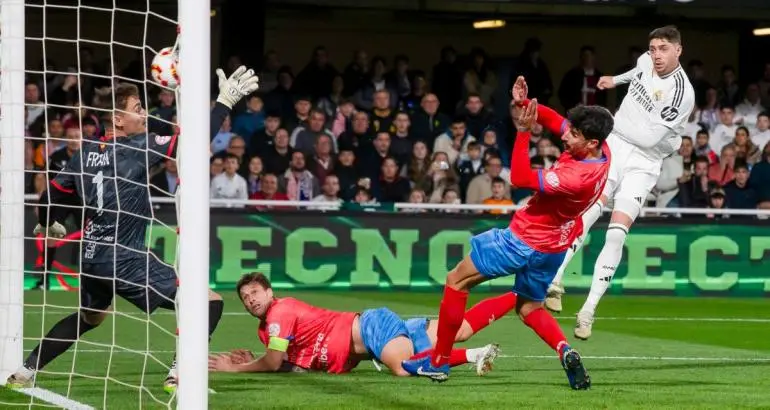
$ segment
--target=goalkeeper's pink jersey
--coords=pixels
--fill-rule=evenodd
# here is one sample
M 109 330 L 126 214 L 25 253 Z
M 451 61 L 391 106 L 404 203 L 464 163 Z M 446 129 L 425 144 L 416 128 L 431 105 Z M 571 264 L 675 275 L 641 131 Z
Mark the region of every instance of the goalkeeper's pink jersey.
M 268 310 L 265 319 L 260 323 L 258 334 L 262 343 L 268 346 L 271 338 L 278 338 L 288 340 L 288 347 L 286 351 L 290 363 L 307 369 L 325 371 L 329 373 L 342 373 L 348 371 L 358 363 L 349 360 L 350 349 L 352 342 L 352 329 L 357 313 L 332 311 L 313 306 L 293 298 L 275 298 Z

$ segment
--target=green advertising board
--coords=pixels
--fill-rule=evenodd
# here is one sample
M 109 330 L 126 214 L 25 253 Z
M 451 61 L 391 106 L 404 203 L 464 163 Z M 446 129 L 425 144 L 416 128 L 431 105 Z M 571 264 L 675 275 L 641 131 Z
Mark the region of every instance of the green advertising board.
M 430 213 L 415 214 L 373 213 L 258 212 L 217 210 L 212 214 L 210 276 L 212 286 L 221 289 L 232 288 L 242 274 L 255 271 L 266 273 L 277 288 L 329 289 L 393 289 L 434 290 L 441 286 L 447 273 L 469 250 L 469 237 L 490 228 L 507 226 L 508 217 Z M 727 223 L 697 223 L 680 221 L 673 222 L 638 222 L 627 239 L 623 260 L 616 272 L 610 291 L 616 293 L 657 293 L 681 295 L 719 294 L 749 296 L 770 296 L 770 261 L 770 234 L 766 225 Z M 593 265 L 604 241 L 604 224 L 600 221 L 568 268 L 564 284 L 571 289 L 586 289 L 590 287 Z M 149 235 L 148 244 L 154 253 L 170 264 L 176 259 L 176 231 L 174 226 L 164 227 L 156 226 Z M 509 288 L 514 282 L 513 277 L 497 279 L 484 286 L 488 288 Z M 161 213 L 161 219 L 174 216 Z M 64 262 L 77 266 L 77 261 Z

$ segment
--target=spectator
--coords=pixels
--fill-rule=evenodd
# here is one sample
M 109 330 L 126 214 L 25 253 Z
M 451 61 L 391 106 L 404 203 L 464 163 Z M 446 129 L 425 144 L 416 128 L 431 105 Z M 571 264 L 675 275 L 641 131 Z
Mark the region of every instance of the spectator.
M 484 105 L 491 106 L 493 102 L 492 97 L 498 85 L 496 76 L 490 66 L 489 58 L 484 50 L 480 48 L 474 48 L 470 54 L 472 67 L 465 72 L 463 82 L 466 96 L 476 95 L 480 98 Z
M 353 60 L 346 67 L 343 75 L 344 85 L 344 90 L 343 95 L 347 96 L 351 96 L 360 88 L 364 85 L 369 75 L 369 64 L 367 52 L 363 50 L 358 50 L 354 52 Z
M 292 153 L 289 169 L 284 172 L 279 178 L 279 190 L 286 193 L 290 200 L 301 201 L 310 201 L 320 193 L 319 183 L 312 173 L 306 169 L 304 153 L 297 151 Z
M 229 142 L 228 147 L 224 153 L 217 154 L 223 158 L 223 163 L 226 167 L 226 158 L 227 154 L 235 155 L 238 160 L 239 164 L 241 168 L 239 170 L 241 174 L 245 173 L 246 163 L 245 164 L 246 159 L 245 157 L 246 147 L 245 140 L 239 135 L 233 135 Z
M 743 161 L 737 159 L 734 167 L 735 179 L 724 186 L 726 202 L 731 209 L 756 209 L 758 204 L 758 196 L 756 191 L 748 185 L 749 175 L 748 165 Z
M 482 155 L 488 150 L 492 149 L 499 153 L 499 155 L 504 164 L 510 163 L 509 155 L 509 151 L 506 147 L 505 143 L 496 129 L 490 127 L 482 131 L 481 149 Z M 535 132 L 539 124 L 535 124 L 532 128 L 531 133 Z M 534 150 L 531 156 L 536 154 L 536 150 Z M 541 133 L 542 131 L 542 127 L 540 127 Z
M 314 198 L 313 197 L 313 202 L 322 202 L 329 203 L 329 205 L 321 205 L 312 207 L 311 209 L 324 211 L 333 210 L 337 210 L 343 201 L 339 198 L 340 186 L 339 181 L 337 176 L 333 174 L 328 174 L 323 180 L 322 193 Z
M 488 205 L 514 205 L 510 197 L 506 197 L 506 193 L 510 194 L 510 189 L 505 180 L 504 180 L 498 176 L 492 179 L 491 188 L 492 195 L 489 197 L 483 200 L 483 204 Z M 510 210 L 497 209 L 494 209 L 487 211 L 491 214 L 505 214 L 510 212 Z
M 709 131 L 713 131 L 720 122 L 720 107 L 718 99 L 718 93 L 716 89 L 712 87 L 708 87 L 705 93 L 705 102 L 699 109 L 697 115 L 696 113 L 697 122 L 703 124 Z
M 749 137 L 749 130 L 745 126 L 741 126 L 736 129 L 734 141 L 730 144 L 735 150 L 736 154 L 736 158 L 746 161 L 750 167 L 752 166 L 761 159 L 761 152 L 758 146 L 753 143 Z
M 34 142 L 33 145 L 37 145 L 34 151 L 34 164 L 40 168 L 45 168 L 47 160 L 54 152 L 66 146 L 65 128 L 60 120 L 54 118 L 49 120 L 47 128 L 47 135 L 42 136 L 46 139 L 40 141 Z M 80 133 L 79 127 L 73 129 L 75 129 Z
M 464 76 L 457 61 L 457 54 L 454 48 L 447 46 L 441 50 L 439 63 L 433 67 L 432 76 L 432 84 L 431 88 L 438 100 L 442 102 L 442 111 L 445 114 L 454 115 L 454 110 L 461 97 L 462 87 Z M 439 109 L 438 104 L 435 109 Z M 443 130 L 438 131 L 443 133 Z
M 550 139 L 546 138 L 542 138 L 537 142 L 536 149 L 536 155 L 542 157 L 544 161 L 544 168 L 547 169 L 551 168 L 561 154 L 559 150 L 553 143 Z
M 480 96 L 474 93 L 470 93 L 467 97 L 465 106 L 462 115 L 463 116 L 469 133 L 474 136 L 483 136 L 483 131 L 496 121 L 493 115 L 485 105 Z
M 76 128 L 71 128 L 67 130 L 66 137 L 65 146 L 54 152 L 50 157 L 48 163 L 48 170 L 53 171 L 50 176 L 53 177 L 63 169 L 72 157 L 75 152 L 81 148 L 81 132 Z
M 606 106 L 607 98 L 606 91 L 598 90 L 597 86 L 599 78 L 603 75 L 595 66 L 595 49 L 591 46 L 583 46 L 580 50 L 580 61 L 578 66 L 572 69 L 565 74 L 561 82 L 559 89 L 559 97 L 561 105 L 565 111 L 570 109 L 580 104 L 587 105 L 599 105 Z
M 86 116 L 81 119 L 82 137 L 88 140 L 94 140 L 98 138 L 98 123 L 90 116 Z
M 373 109 L 371 113 L 370 132 L 374 134 L 381 132 L 385 132 L 394 133 L 393 120 L 394 119 L 393 112 L 391 108 L 392 104 L 391 102 L 396 96 L 387 90 L 379 90 L 374 93 Z
M 745 126 L 751 130 L 756 128 L 758 117 L 765 109 L 760 103 L 760 90 L 758 84 L 752 83 L 747 86 L 745 94 L 745 97 L 741 103 L 737 105 L 735 111 L 744 126 Z
M 281 124 L 281 119 L 278 112 L 267 112 L 263 128 L 252 134 L 247 142 L 248 157 L 259 156 L 265 156 L 273 148 L 275 136 Z
M 402 175 L 409 179 L 409 180 L 413 186 L 424 191 L 430 186 L 425 186 L 428 180 L 426 177 L 430 169 L 432 161 L 426 144 L 422 140 L 418 140 L 413 144 L 411 156 L 406 165 L 402 170 Z
M 314 146 L 314 151 L 311 158 L 308 160 L 307 169 L 315 176 L 318 181 L 325 181 L 327 176 L 334 172 L 335 159 L 332 150 L 332 137 L 325 134 L 320 134 L 317 139 Z
M 511 187 L 513 191 L 511 195 L 513 202 L 519 205 L 525 205 L 529 200 L 534 195 L 535 191 L 531 189 L 525 188 L 517 188 Z M 536 155 L 530 159 L 530 168 L 535 171 L 539 170 L 543 170 L 545 167 L 545 163 L 544 158 Z M 505 181 L 509 181 L 510 177 L 509 172 L 505 177 L 501 172 L 501 178 Z M 504 172 L 506 170 L 504 167 Z
M 492 157 L 485 162 L 485 173 L 476 176 L 469 184 L 466 199 L 466 203 L 473 204 L 479 204 L 483 203 L 484 199 L 488 198 L 492 196 L 492 182 L 495 178 L 500 177 L 502 169 L 502 163 L 499 157 Z M 510 199 L 511 197 L 510 192 L 511 186 L 506 179 L 506 191 L 504 197 Z
M 166 89 L 161 89 L 158 96 L 159 103 L 160 104 L 150 109 L 148 114 L 149 118 L 149 122 L 148 127 L 149 131 L 163 135 L 173 135 L 172 122 L 172 118 L 176 113 L 175 94 L 173 91 Z
M 698 123 L 698 116 L 699 112 L 696 106 L 693 110 L 689 116 L 681 135 L 686 136 L 695 137 L 698 131 L 705 128 L 709 128 L 704 124 Z
M 667 207 L 678 194 L 679 190 L 679 183 L 688 179 L 684 177 L 691 172 L 684 167 L 684 159 L 678 152 L 669 156 L 663 160 L 660 174 L 652 193 L 655 197 L 656 207 L 661 208 Z
M 372 69 L 369 77 L 353 96 L 353 100 L 358 109 L 366 111 L 372 111 L 375 107 L 375 93 L 379 91 L 387 91 L 392 98 L 388 98 L 389 108 L 395 108 L 396 106 L 398 93 L 394 86 L 386 81 L 385 75 L 386 71 L 386 65 L 385 60 L 381 57 L 375 57 L 372 61 Z
M 722 78 L 718 85 L 718 90 L 719 98 L 723 103 L 734 107 L 738 102 L 739 90 L 739 86 L 736 78 L 735 69 L 729 65 L 722 66 Z
M 331 93 L 331 87 L 334 77 L 338 75 L 338 71 L 329 63 L 328 52 L 324 46 L 317 46 L 314 50 L 310 61 L 297 76 L 296 82 L 296 86 L 299 91 L 310 94 L 311 97 L 316 100 Z
M 82 107 L 78 102 L 74 102 L 70 110 L 61 117 L 62 122 L 65 130 L 74 127 L 79 129 L 85 126 L 82 119 L 90 118 L 89 124 L 95 125 L 95 129 L 94 136 L 98 136 L 99 122 L 99 118 L 94 113 L 87 109 Z M 84 137 L 91 134 L 84 129 L 81 130 Z M 113 130 L 107 130 L 111 133 Z
M 237 173 L 240 166 L 240 160 L 235 154 L 229 153 L 225 155 L 224 164 L 224 171 L 212 179 L 211 184 L 211 190 L 210 194 L 212 199 L 227 199 L 244 200 L 248 199 L 248 189 L 246 181 L 242 176 Z M 242 208 L 245 205 L 233 205 L 232 207 Z
M 427 198 L 425 192 L 419 189 L 414 189 L 409 193 L 408 203 L 415 204 L 422 204 L 426 203 Z M 426 208 L 403 208 L 401 212 L 418 213 L 422 213 L 426 212 Z
M 404 202 L 409 194 L 411 188 L 408 180 L 401 177 L 398 172 L 399 168 L 397 160 L 393 157 L 386 157 L 382 162 L 380 177 L 372 184 L 372 193 L 379 203 L 387 203 Z
M 374 150 L 373 145 L 374 136 L 369 131 L 369 116 L 367 113 L 358 111 L 352 114 L 352 120 L 351 129 L 342 133 L 339 137 L 338 144 L 342 147 L 355 150 L 359 156 L 369 155 Z
M 722 148 L 733 141 L 737 127 L 734 122 L 734 110 L 732 106 L 722 106 L 720 110 L 720 123 L 714 127 L 710 134 L 710 144 L 713 149 L 718 152 L 721 152 Z
M 37 83 L 30 81 L 25 86 L 25 107 L 27 111 L 26 124 L 25 129 L 29 129 L 32 124 L 36 122 L 39 118 L 43 118 L 46 108 L 45 103 L 40 100 L 40 91 Z
M 387 83 L 392 84 L 394 88 L 395 94 L 392 95 L 394 99 L 400 100 L 408 96 L 412 90 L 412 88 L 409 73 L 409 59 L 406 55 L 400 54 L 395 56 L 394 61 L 394 66 L 392 70 L 386 74 L 385 78 Z
M 539 103 L 547 105 L 549 100 L 553 93 L 553 85 L 549 69 L 541 57 L 542 43 L 538 38 L 530 38 L 526 40 L 524 48 L 522 52 L 516 59 L 514 63 L 514 68 L 508 84 L 512 85 L 518 76 L 524 76 L 527 81 L 530 96 L 537 99 Z
M 763 76 L 758 83 L 760 90 L 761 100 L 761 104 L 766 107 L 770 107 L 770 62 L 766 62 L 764 66 Z
M 224 168 L 224 161 L 222 156 L 212 156 L 210 159 L 210 180 L 216 177 L 222 173 Z
M 709 158 L 703 156 L 698 156 L 695 160 L 694 170 L 691 174 L 686 172 L 678 179 L 679 185 L 679 190 L 676 201 L 681 208 L 704 208 L 708 206 L 708 196 L 709 184 L 708 171 L 710 164 Z
M 262 175 L 264 170 L 263 163 L 262 159 L 258 156 L 254 156 L 249 160 L 248 167 L 248 171 L 245 177 L 248 189 L 249 196 L 261 190 L 261 183 Z
M 725 193 L 723 189 L 719 187 L 716 187 L 711 190 L 709 194 L 709 209 L 727 209 L 725 198 Z M 710 219 L 725 219 L 730 218 L 728 214 L 722 214 L 709 213 L 705 216 Z
M 229 114 L 225 118 L 219 131 L 212 140 L 210 149 L 212 154 L 218 154 L 226 150 L 229 145 L 230 140 L 234 134 L 231 130 L 231 118 Z
M 468 133 L 464 119 L 460 118 L 456 118 L 452 123 L 449 130 L 436 138 L 433 150 L 435 152 L 445 152 L 449 158 L 448 162 L 452 167 L 456 164 L 458 160 L 462 160 L 467 159 L 467 147 L 469 143 L 475 141 L 474 137 Z
M 353 197 L 355 193 L 355 188 L 359 178 L 355 165 L 355 155 L 351 147 L 341 147 L 337 158 L 337 162 L 334 166 L 335 174 L 337 175 L 340 188 L 340 197 L 346 201 L 350 201 Z
M 457 205 L 462 204 L 456 187 L 452 186 L 447 188 L 443 190 L 441 199 L 441 203 L 447 205 Z M 440 211 L 447 213 L 460 213 L 461 210 L 454 208 L 445 208 Z
M 757 117 L 756 128 L 751 134 L 751 138 L 753 143 L 759 147 L 763 147 L 770 142 L 770 115 L 766 112 L 762 112 Z
M 310 97 L 305 95 L 301 95 L 295 98 L 293 114 L 286 118 L 282 122 L 289 133 L 292 134 L 296 128 L 307 125 L 310 115 L 312 106 Z
M 246 112 L 242 113 L 236 117 L 233 123 L 233 133 L 244 136 L 250 136 L 254 134 L 258 131 L 264 128 L 265 115 L 263 111 L 264 105 L 261 97 L 257 94 L 253 94 L 248 97 L 246 104 Z
M 25 180 L 25 193 L 35 193 L 34 189 L 35 175 L 40 173 L 41 174 L 45 174 L 42 172 L 37 172 L 43 169 L 39 167 L 34 163 L 34 153 L 33 142 L 28 139 L 25 142 L 25 153 L 24 164 L 25 174 L 24 172 Z
M 369 190 L 363 187 L 358 187 L 355 193 L 353 202 L 360 205 L 372 205 L 377 204 L 376 200 L 372 196 Z
M 380 174 L 380 170 L 383 160 L 391 155 L 390 149 L 391 139 L 389 132 L 379 132 L 374 141 L 374 151 L 370 151 L 368 155 L 361 150 L 362 154 L 359 158 L 358 168 L 360 177 L 367 177 L 373 180 L 377 180 Z
M 249 199 L 253 200 L 270 201 L 288 201 L 289 199 L 286 194 L 278 191 L 278 178 L 273 173 L 268 173 L 262 176 L 262 182 L 260 187 L 260 191 L 250 195 Z M 272 209 L 272 206 L 256 205 L 257 210 Z M 276 209 L 280 209 L 284 207 L 279 207 Z
M 352 102 L 346 99 L 342 99 L 339 104 L 333 117 L 331 129 L 333 135 L 338 138 L 347 130 L 351 128 L 352 119 L 355 112 L 355 108 Z
M 291 69 L 287 66 L 282 66 L 278 71 L 277 77 L 278 81 L 277 87 L 267 93 L 265 97 L 265 110 L 269 112 L 276 112 L 281 114 L 282 118 L 289 118 L 293 116 L 295 103 L 293 86 L 294 78 Z
M 426 192 L 430 192 L 429 203 L 441 203 L 443 199 L 445 190 L 451 190 L 457 191 L 459 179 L 453 166 L 448 166 L 448 155 L 443 152 L 434 152 L 431 165 L 426 177 L 427 181 L 423 184 L 417 186 L 428 186 Z
M 416 73 L 412 81 L 412 90 L 406 97 L 402 97 L 399 102 L 399 109 L 408 113 L 410 117 L 419 111 L 421 102 L 422 100 L 428 93 L 427 81 L 423 73 Z
M 151 187 L 151 195 L 161 197 L 172 197 L 175 195 L 179 180 L 176 160 L 170 159 L 166 159 L 164 162 L 164 166 L 162 170 L 153 176 L 150 181 Z
M 326 126 L 331 127 L 338 110 L 339 105 L 343 102 L 343 91 L 344 87 L 343 78 L 340 74 L 333 78 L 331 89 L 331 93 L 319 99 L 316 108 L 324 113 L 329 122 Z
M 734 179 L 734 171 L 733 169 L 736 157 L 735 149 L 732 146 L 728 145 L 723 147 L 721 153 L 718 163 L 710 165 L 708 175 L 710 180 L 716 182 L 721 187 L 725 185 Z
M 762 154 L 762 160 L 759 162 L 752 168 L 749 179 L 749 186 L 753 188 L 757 193 L 758 197 L 758 207 L 761 209 L 770 209 L 770 142 L 764 146 Z
M 699 60 L 691 60 L 688 64 L 688 76 L 690 81 L 694 88 L 696 101 L 696 106 L 702 106 L 705 102 L 708 89 L 713 88 L 705 78 L 705 72 L 703 63 Z M 716 100 L 716 89 L 714 89 L 715 93 L 714 95 Z
M 267 93 L 275 89 L 278 85 L 278 78 L 281 66 L 279 55 L 275 50 L 268 50 L 264 55 L 262 67 L 258 74 L 260 92 Z
M 638 58 L 642 55 L 642 50 L 639 48 L 634 46 L 629 48 L 628 53 L 628 62 L 624 65 L 620 67 L 615 71 L 615 75 L 623 74 L 635 68 L 637 63 Z M 619 108 L 619 107 L 626 95 L 630 84 L 620 84 L 615 87 L 616 93 L 616 97 L 615 106 Z M 529 80 L 526 82 L 529 83 Z
M 276 132 L 272 148 L 268 148 L 266 154 L 263 156 L 266 173 L 271 173 L 277 175 L 283 174 L 288 169 L 291 158 L 294 151 L 289 145 L 289 136 L 287 130 L 280 127 Z
M 708 159 L 710 164 L 716 164 L 718 161 L 718 157 L 715 152 L 711 147 L 710 142 L 710 136 L 708 131 L 704 129 L 699 131 L 696 136 L 695 156 L 702 156 Z
M 38 197 L 44 193 L 48 187 L 48 181 L 45 174 L 46 173 L 38 172 L 33 174 L 32 185 L 32 193 Z
M 322 135 L 328 136 L 334 152 L 338 151 L 336 143 L 336 139 L 329 129 L 325 128 L 326 118 L 323 112 L 318 110 L 313 110 L 310 115 L 310 119 L 307 125 L 297 127 L 291 135 L 290 140 L 290 144 L 295 151 L 300 151 L 307 155 L 312 155 L 314 147 L 319 137 Z
M 694 167 L 694 162 L 696 157 L 695 150 L 692 137 L 687 136 L 682 136 L 682 142 L 680 147 L 678 153 L 682 158 L 683 169 L 692 172 Z
M 412 133 L 414 138 L 425 141 L 429 146 L 433 146 L 436 137 L 444 132 L 449 128 L 451 120 L 445 113 L 439 111 L 440 102 L 436 94 L 428 93 L 421 100 L 421 108 L 412 118 Z
M 413 140 L 410 138 L 409 129 L 411 125 L 409 117 L 406 112 L 400 112 L 395 115 L 394 123 L 393 121 L 395 130 L 392 136 L 391 143 L 391 153 L 397 159 L 399 164 L 403 164 L 407 163 L 412 151 Z
M 464 201 L 466 200 L 465 195 L 467 193 L 468 187 L 472 179 L 484 172 L 482 160 L 481 145 L 475 141 L 468 144 L 468 158 L 462 161 L 457 166 L 460 180 L 459 185 L 461 197 Z

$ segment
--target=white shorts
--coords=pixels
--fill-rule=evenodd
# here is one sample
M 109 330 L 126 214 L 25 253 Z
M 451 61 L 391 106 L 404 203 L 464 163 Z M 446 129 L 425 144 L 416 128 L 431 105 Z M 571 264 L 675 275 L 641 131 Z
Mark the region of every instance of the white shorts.
M 652 190 L 657 182 L 661 171 L 662 160 L 654 160 L 645 154 L 637 147 L 623 140 L 612 132 L 606 140 L 611 152 L 611 161 L 608 179 L 603 192 L 604 196 L 614 203 L 613 209 L 629 214 L 633 219 L 637 216 L 648 195 Z M 635 209 L 623 209 L 633 206 L 631 202 L 635 204 Z

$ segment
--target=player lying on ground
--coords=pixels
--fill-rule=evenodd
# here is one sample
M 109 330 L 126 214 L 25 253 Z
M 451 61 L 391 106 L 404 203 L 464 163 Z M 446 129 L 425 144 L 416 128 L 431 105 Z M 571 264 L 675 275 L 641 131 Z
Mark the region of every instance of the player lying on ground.
M 86 225 L 83 230 L 80 283 L 80 309 L 55 324 L 38 346 L 34 348 L 23 364 L 6 382 L 9 387 L 25 387 L 33 384 L 36 373 L 65 351 L 82 335 L 100 325 L 106 317 L 115 295 L 121 296 L 145 312 L 152 313 L 156 308 L 175 309 L 177 275 L 174 268 L 159 261 L 145 246 L 146 229 L 152 218 L 147 170 L 176 155 L 177 136 L 163 136 L 146 133 L 146 116 L 137 87 L 130 84 L 119 84 L 114 91 L 115 106 L 113 112 L 114 130 L 100 141 L 83 140 L 81 150 L 75 153 L 65 168 L 51 181 L 49 190 L 40 196 L 39 223 L 33 233 L 47 232 L 48 237 L 61 238 L 67 234 L 62 224 L 71 207 L 84 207 Z M 258 80 L 253 71 L 240 66 L 227 80 L 218 69 L 220 94 L 211 113 L 211 136 L 215 135 L 234 104 L 258 88 Z M 214 331 L 223 311 L 222 297 L 209 291 L 209 335 Z M 175 361 L 163 386 L 168 391 L 174 391 L 176 380 Z
M 663 158 L 677 151 L 681 145 L 681 134 L 694 107 L 694 91 L 678 60 L 682 50 L 681 35 L 674 26 L 667 26 L 652 31 L 649 36 L 649 51 L 638 58 L 636 67 L 630 71 L 614 77 L 606 76 L 601 78 L 598 84 L 599 89 L 610 89 L 619 84 L 630 83 L 628 93 L 615 116 L 614 128 L 607 141 L 613 156 L 607 183 L 599 200 L 582 217 L 584 228 L 583 234 L 577 238 L 568 252 L 548 292 L 546 307 L 555 312 L 562 311 L 561 296 L 565 291 L 561 283 L 566 266 L 582 244 L 590 228 L 597 220 L 610 199 L 614 202 L 613 209 L 604 245 L 596 261 L 589 296 L 577 315 L 577 323 L 574 331 L 575 337 L 586 340 L 590 337 L 596 308 L 600 299 L 606 291 L 621 259 L 626 238 L 630 228 L 659 177 Z
M 532 329 L 552 348 L 558 352 L 561 363 L 567 374 L 572 389 L 586 389 L 590 387 L 590 379 L 578 352 L 571 348 L 557 322 L 542 306 L 548 287 L 564 257 L 565 251 L 582 230 L 580 215 L 597 200 L 606 181 L 611 156 L 604 141 L 614 125 L 612 116 L 605 108 L 596 106 L 580 106 L 569 110 L 568 121 L 546 106 L 539 106 L 536 100 L 528 101 L 526 81 L 520 76 L 514 85 L 512 105 L 517 133 L 511 159 L 511 183 L 515 186 L 538 191 L 527 205 L 514 214 L 509 227 L 504 229 L 494 228 L 471 238 L 471 252 L 448 274 L 443 299 L 440 306 L 436 349 L 430 357 L 414 358 L 402 364 L 410 374 L 428 377 L 436 381 L 445 381 L 450 373 L 447 363 L 454 341 L 454 336 L 462 323 L 469 290 L 481 283 L 501 276 L 516 275 L 513 291 L 517 294 L 516 311 L 523 322 Z M 531 128 L 538 119 L 543 126 L 554 134 L 560 134 L 566 150 L 548 171 L 530 169 L 529 146 Z
M 246 350 L 237 350 L 228 354 L 210 355 L 209 370 L 224 372 L 273 372 L 299 370 L 311 370 L 339 373 L 351 371 L 362 360 L 372 358 L 384 364 L 397 376 L 409 376 L 401 367 L 401 362 L 416 353 L 429 354 L 436 341 L 437 321 L 419 317 L 405 321 L 387 308 L 371 309 L 360 313 L 331 311 L 310 305 L 293 298 L 276 298 L 268 279 L 258 272 L 242 276 L 237 285 L 237 291 L 247 311 L 261 321 L 258 330 L 260 340 L 268 350 L 258 358 Z M 516 299 L 512 292 L 500 296 L 483 300 L 465 314 L 463 322 L 455 336 L 455 341 L 464 341 L 512 309 Z M 496 344 L 474 349 L 452 349 L 449 365 L 474 364 L 478 375 L 482 375 L 489 371 L 498 351 Z

